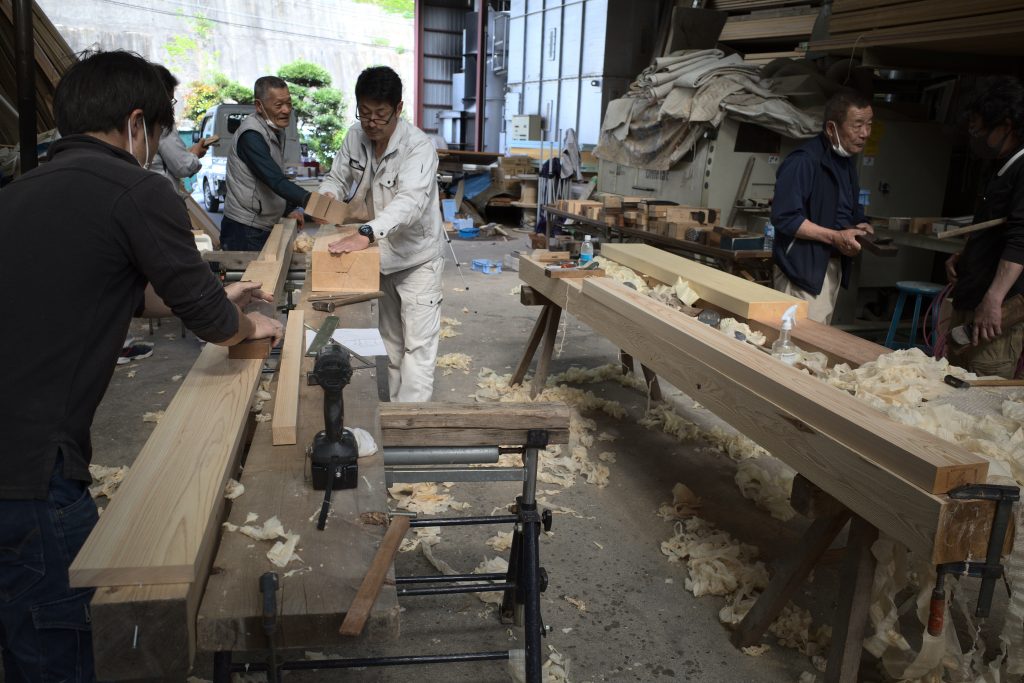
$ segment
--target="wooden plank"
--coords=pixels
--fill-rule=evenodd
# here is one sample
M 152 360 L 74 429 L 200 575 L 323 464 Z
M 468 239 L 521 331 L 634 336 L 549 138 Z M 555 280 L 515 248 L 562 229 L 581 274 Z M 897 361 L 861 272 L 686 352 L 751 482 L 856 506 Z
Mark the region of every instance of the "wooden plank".
M 198 650 L 252 651 L 268 647 L 263 631 L 258 578 L 267 570 L 279 571 L 281 584 L 277 644 L 281 648 L 320 648 L 338 645 L 338 629 L 374 556 L 386 529 L 378 521 L 386 518 L 387 504 L 382 453 L 359 459 L 359 487 L 334 492 L 330 514 L 324 531 L 315 528 L 323 492 L 313 490 L 307 478 L 306 448 L 323 425 L 323 390 L 318 386 L 299 385 L 298 439 L 295 445 L 272 446 L 272 425 L 268 422 L 258 423 L 240 481 L 246 486 L 246 493 L 235 501 L 227 521 L 242 526 L 250 512 L 259 514 L 259 523 L 277 515 L 286 529 L 301 535 L 297 554 L 302 558 L 281 569 L 272 566 L 265 555 L 270 544 L 255 541 L 239 533 L 224 533 L 196 622 Z M 356 371 L 344 392 L 345 426 L 366 428 L 378 443 L 382 443 L 378 417 L 376 379 L 369 371 Z M 387 641 L 398 636 L 398 602 L 395 587 L 387 582 L 373 609 L 364 637 Z M 370 302 L 345 307 L 345 325 L 366 328 L 374 323 Z M 318 328 L 326 314 L 311 309 L 304 295 L 299 306 L 310 325 Z M 302 357 L 301 371 L 312 370 L 314 358 Z
M 897 26 L 918 25 L 934 21 L 974 16 L 1017 9 L 1020 5 L 1019 0 L 971 0 L 971 2 L 936 2 L 936 0 L 916 0 L 918 1 L 867 8 L 857 11 L 847 11 L 831 15 L 828 26 L 830 32 L 834 34 Z
M 886 347 L 850 334 L 825 324 L 808 319 L 804 319 L 797 322 L 791 333 L 791 338 L 802 350 L 824 352 L 829 358 L 830 364 L 846 363 L 853 367 L 858 367 L 892 351 Z M 746 319 L 747 324 L 753 329 L 766 335 L 768 345 L 778 338 L 782 320 L 778 318 L 754 318 Z
M 672 286 L 681 277 L 704 300 L 743 318 L 779 319 L 790 306 L 797 305 L 797 319 L 806 319 L 808 306 L 807 302 L 685 258 L 668 253 L 650 245 L 638 244 L 604 243 L 601 248 L 602 256 L 622 265 L 644 273 Z
M 231 458 L 237 448 L 262 366 L 262 360 L 229 360 L 227 348 L 207 344 L 139 455 L 121 487 L 69 569 L 72 586 L 107 586 L 164 583 L 190 583 L 197 580 L 200 552 L 207 539 L 211 517 L 223 495 Z M 294 225 L 273 228 L 293 235 Z M 277 280 L 264 281 L 264 287 L 277 287 Z M 278 278 L 282 279 L 283 269 L 279 263 Z
M 273 341 L 269 339 L 258 339 L 254 340 L 245 340 L 228 348 L 228 357 L 231 359 L 253 359 L 266 360 L 270 355 Z
M 809 36 L 817 16 L 817 9 L 805 13 L 797 14 L 790 14 L 785 16 L 757 17 L 753 15 L 741 17 L 732 16 L 727 20 L 719 38 L 719 42 L 727 42 L 749 40 L 760 40 L 776 38 L 800 38 Z
M 395 555 L 410 526 L 409 516 L 400 515 L 393 518 L 368 571 L 351 605 L 339 630 L 339 635 L 351 637 L 360 635 L 381 590 L 387 574 L 391 570 Z
M 827 39 L 811 41 L 808 49 L 814 51 L 849 50 L 855 43 L 861 47 L 887 46 L 918 46 L 928 44 L 942 44 L 974 38 L 992 38 L 1009 34 L 1018 34 L 1024 31 L 1024 11 L 1017 10 L 979 16 L 928 22 L 916 25 L 912 32 L 901 26 L 875 29 L 867 32 L 853 32 L 834 35 Z
M 272 422 L 272 436 L 274 445 L 296 444 L 297 440 L 297 426 L 299 404 L 298 397 L 301 378 L 300 367 L 305 350 L 304 311 L 298 308 L 289 312 L 285 333 L 284 344 L 282 348 Z
M 258 260 L 258 254 L 250 251 L 207 251 L 202 253 L 204 261 L 218 263 L 223 270 L 245 270 L 251 262 Z M 304 253 L 293 253 L 289 265 L 289 270 L 302 270 L 308 267 L 311 255 Z
M 193 229 L 201 230 L 210 237 L 215 249 L 220 249 L 220 230 L 213 222 L 208 215 L 195 201 L 191 196 L 185 195 L 185 203 Z
M 649 329 L 629 316 L 624 316 L 582 295 L 580 283 L 546 279 L 541 266 L 524 260 L 520 269 L 520 279 L 552 299 L 561 302 L 575 317 L 648 366 L 738 430 L 757 442 L 855 512 L 912 549 L 932 554 L 934 564 L 956 561 L 955 550 L 946 546 L 946 535 L 965 536 L 985 540 L 989 523 L 973 527 L 966 533 L 962 527 L 953 532 L 960 502 L 929 494 L 826 435 L 810 429 L 766 398 L 689 356 L 669 343 L 652 336 Z M 984 555 L 983 543 L 974 546 Z
M 526 443 L 527 430 L 542 429 L 549 431 L 549 443 L 568 443 L 570 411 L 564 404 L 552 403 L 536 404 L 530 403 L 456 404 L 436 403 L 382 403 L 379 408 L 383 443 L 386 447 L 519 445 Z
M 312 292 L 374 292 L 380 290 L 380 254 L 378 246 L 372 245 L 365 250 L 343 254 L 331 254 L 328 248 L 329 244 L 347 234 L 355 234 L 356 228 L 349 227 L 337 232 L 322 232 L 316 239 L 311 256 Z
M 329 224 L 341 224 L 345 223 L 349 212 L 350 205 L 321 194 L 317 192 L 311 192 L 310 197 L 304 211 L 306 214 L 325 221 Z
M 807 429 L 823 432 L 923 489 L 933 493 L 944 493 L 958 486 L 986 481 L 988 461 L 931 434 L 896 422 L 847 393 L 824 383 L 794 368 L 774 361 L 766 370 L 764 353 L 752 346 L 723 339 L 719 333 L 688 316 L 608 279 L 584 280 L 582 293 L 625 315 L 632 315 L 655 335 L 762 395 L 768 397 Z

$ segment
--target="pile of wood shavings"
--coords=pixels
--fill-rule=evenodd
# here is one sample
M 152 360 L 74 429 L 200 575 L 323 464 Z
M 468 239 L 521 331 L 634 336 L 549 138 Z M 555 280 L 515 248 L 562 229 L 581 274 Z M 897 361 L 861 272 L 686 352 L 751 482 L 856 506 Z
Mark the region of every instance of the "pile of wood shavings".
M 472 363 L 472 357 L 463 353 L 451 353 L 437 357 L 436 366 L 444 370 L 443 375 L 451 375 L 454 369 L 464 370 L 464 374 L 468 374 Z
M 437 514 L 450 510 L 464 510 L 470 507 L 469 503 L 455 501 L 449 493 L 442 492 L 436 483 L 398 483 L 388 489 L 389 494 L 395 499 L 397 508 L 423 514 Z M 452 488 L 453 483 L 445 483 L 441 485 L 446 489 Z
M 312 251 L 316 240 L 310 235 L 306 233 L 303 233 L 296 237 L 293 243 L 293 251 L 296 253 L 308 253 Z
M 93 499 L 101 497 L 111 498 L 118 488 L 126 476 L 129 470 L 129 466 L 110 467 L 94 464 L 89 464 L 89 470 L 93 483 L 89 488 L 90 494 Z
M 240 482 L 232 478 L 233 479 L 229 479 L 225 487 L 224 497 L 229 500 L 234 500 L 244 494 L 246 488 Z
M 250 523 L 255 521 L 257 517 L 254 513 L 250 513 L 247 518 L 247 524 L 240 527 L 229 522 L 224 522 L 223 527 L 229 532 L 236 532 L 241 533 L 255 540 L 266 541 L 276 541 L 272 548 L 265 553 L 269 561 L 277 567 L 284 567 L 293 560 L 301 562 L 301 558 L 294 552 L 301 536 L 290 532 L 286 532 L 280 520 L 275 516 L 267 520 L 260 526 L 254 526 Z
M 442 317 L 441 322 L 440 338 L 443 339 L 454 337 L 460 333 L 453 328 L 463 325 L 460 321 L 454 318 Z

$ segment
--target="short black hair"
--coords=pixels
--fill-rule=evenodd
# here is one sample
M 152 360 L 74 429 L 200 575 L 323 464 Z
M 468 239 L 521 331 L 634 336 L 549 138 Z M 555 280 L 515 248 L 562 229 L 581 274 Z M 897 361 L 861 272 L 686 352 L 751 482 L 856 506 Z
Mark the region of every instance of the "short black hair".
M 357 102 L 362 101 L 374 101 L 383 102 L 395 107 L 402 101 L 402 83 L 400 78 L 394 70 L 386 66 L 378 66 L 365 69 L 358 77 L 355 87 L 355 94 Z
M 967 114 L 979 116 L 986 130 L 990 130 L 1001 124 L 1004 120 L 1009 119 L 1013 130 L 1019 133 L 1024 130 L 1024 87 L 1015 76 L 992 76 L 979 79 L 976 84 L 974 92 L 966 108 Z
M 287 88 L 288 84 L 281 78 L 274 76 L 264 76 L 257 79 L 254 86 L 254 98 L 261 101 L 265 99 L 269 93 L 269 90 Z
M 169 95 L 173 98 L 173 92 L 179 84 L 178 80 L 164 65 L 158 64 L 153 64 L 154 67 L 160 76 Z
M 62 136 L 92 132 L 107 132 L 123 129 L 132 110 L 141 109 L 146 123 L 151 129 L 158 123 L 165 131 L 174 127 L 173 109 L 165 86 L 154 65 L 135 53 L 117 50 L 86 53 L 64 73 L 56 89 L 53 106 L 58 129 Z
M 871 106 L 872 102 L 868 97 L 852 89 L 844 89 L 837 92 L 826 102 L 824 110 L 823 125 L 830 121 L 834 122 L 837 126 L 844 123 L 848 112 L 851 107 L 860 109 Z

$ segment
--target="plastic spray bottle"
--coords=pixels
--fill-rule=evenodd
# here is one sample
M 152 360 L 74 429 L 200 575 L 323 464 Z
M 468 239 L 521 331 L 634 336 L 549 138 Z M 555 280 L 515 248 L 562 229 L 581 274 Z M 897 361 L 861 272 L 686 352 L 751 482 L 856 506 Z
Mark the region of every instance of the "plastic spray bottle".
M 772 355 L 788 365 L 794 365 L 800 358 L 800 351 L 793 343 L 790 338 L 791 331 L 795 323 L 795 318 L 797 306 L 795 305 L 787 309 L 783 315 L 780 333 L 778 339 L 773 343 L 771 351 Z

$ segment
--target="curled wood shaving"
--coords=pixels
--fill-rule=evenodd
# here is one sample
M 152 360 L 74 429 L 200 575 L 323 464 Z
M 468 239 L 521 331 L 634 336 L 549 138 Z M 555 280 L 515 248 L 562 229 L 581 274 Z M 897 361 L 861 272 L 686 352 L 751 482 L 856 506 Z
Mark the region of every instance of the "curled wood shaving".
M 450 353 L 438 357 L 436 363 L 437 367 L 444 369 L 443 375 L 450 375 L 454 369 L 464 370 L 464 374 L 468 374 L 472 361 L 472 357 L 463 353 Z
M 89 464 L 89 471 L 93 482 L 89 488 L 90 494 L 93 499 L 104 497 L 110 499 L 126 476 L 129 470 L 129 466 L 110 467 L 94 464 Z
M 424 514 L 436 514 L 450 510 L 464 510 L 470 507 L 470 503 L 456 502 L 450 494 L 440 491 L 436 483 L 401 483 L 394 485 L 388 489 L 389 494 L 395 499 L 398 508 Z
M 702 500 L 688 487 L 681 483 L 676 483 L 672 491 L 673 501 L 662 505 L 657 513 L 663 520 L 670 521 L 695 515 L 702 506 Z
M 160 411 L 150 412 L 145 412 L 141 420 L 145 423 L 157 423 L 164 417 L 165 411 L 161 410 Z
M 232 478 L 228 480 L 227 484 L 225 486 L 224 496 L 226 499 L 233 500 L 244 494 L 245 490 L 244 485 Z

